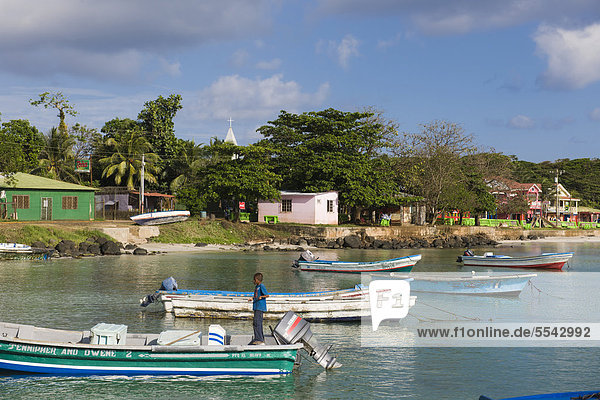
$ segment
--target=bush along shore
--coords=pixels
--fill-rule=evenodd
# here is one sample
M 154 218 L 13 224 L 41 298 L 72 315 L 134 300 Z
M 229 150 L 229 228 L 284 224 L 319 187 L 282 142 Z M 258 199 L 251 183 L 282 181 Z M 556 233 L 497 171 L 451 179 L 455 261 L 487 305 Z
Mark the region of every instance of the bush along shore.
M 280 250 L 301 251 L 307 248 L 340 249 L 394 249 L 427 248 L 473 248 L 485 246 L 495 246 L 500 244 L 483 233 L 465 236 L 453 235 L 445 237 L 443 236 L 432 238 L 396 238 L 389 240 L 384 240 L 362 235 L 350 235 L 334 239 L 327 239 L 308 237 L 293 237 L 285 239 L 273 239 L 268 243 L 245 244 L 244 250 Z M 527 237 L 523 236 L 520 240 L 534 240 L 545 237 L 542 235 L 531 235 Z
M 125 254 L 144 255 L 151 254 L 145 249 L 131 244 L 123 245 L 122 243 L 111 240 L 101 236 L 96 237 L 90 237 L 80 243 L 70 240 L 62 240 L 54 246 L 50 246 L 41 241 L 32 242 L 31 246 L 40 249 L 45 249 L 52 252 L 52 257 L 86 257 L 106 255 L 118 255 Z

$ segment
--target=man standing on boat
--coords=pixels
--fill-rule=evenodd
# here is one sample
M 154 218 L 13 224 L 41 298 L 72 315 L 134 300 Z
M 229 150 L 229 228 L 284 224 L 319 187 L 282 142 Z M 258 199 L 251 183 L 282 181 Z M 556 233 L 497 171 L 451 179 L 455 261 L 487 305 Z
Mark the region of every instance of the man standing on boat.
M 269 295 L 263 283 L 263 277 L 262 273 L 256 273 L 253 278 L 255 286 L 253 297 L 253 307 L 254 315 L 253 320 L 254 338 L 250 344 L 257 345 L 264 344 L 263 323 L 263 315 L 267 310 L 266 299 Z

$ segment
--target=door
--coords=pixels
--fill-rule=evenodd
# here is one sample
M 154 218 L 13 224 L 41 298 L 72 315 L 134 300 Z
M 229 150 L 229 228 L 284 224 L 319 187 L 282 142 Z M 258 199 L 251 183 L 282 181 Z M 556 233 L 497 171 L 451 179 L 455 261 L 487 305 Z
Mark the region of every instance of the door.
M 41 200 L 41 220 L 52 220 L 52 198 L 50 197 L 42 197 Z

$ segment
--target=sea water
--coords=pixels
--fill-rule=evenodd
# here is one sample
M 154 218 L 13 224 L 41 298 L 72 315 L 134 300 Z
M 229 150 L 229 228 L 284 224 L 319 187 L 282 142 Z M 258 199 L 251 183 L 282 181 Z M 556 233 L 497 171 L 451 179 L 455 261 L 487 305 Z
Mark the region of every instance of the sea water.
M 481 393 L 497 398 L 550 392 L 599 389 L 600 349 L 593 347 L 416 347 L 396 344 L 380 347 L 365 346 L 361 341 L 361 323 L 312 323 L 312 331 L 321 343 L 334 345 L 332 351 L 343 365 L 340 369 L 326 371 L 307 358 L 293 374 L 276 377 L 125 377 L 115 376 L 77 377 L 0 375 L 0 398 L 13 399 L 43 398 L 48 399 L 147 399 L 310 398 L 353 399 L 376 398 L 427 399 L 477 399 Z M 128 325 L 128 332 L 159 332 L 170 329 L 188 329 L 208 331 L 210 324 L 219 323 L 231 334 L 252 332 L 251 321 L 176 319 L 162 311 L 159 305 L 140 308 L 139 299 L 157 289 L 164 278 L 174 276 L 181 288 L 249 291 L 253 290 L 252 275 L 262 271 L 267 289 L 273 292 L 313 291 L 353 287 L 361 281 L 361 275 L 305 272 L 292 269 L 291 265 L 299 252 L 206 252 L 141 256 L 109 256 L 95 258 L 0 262 L 0 321 L 86 331 L 100 322 Z M 578 286 L 579 273 L 600 272 L 600 243 L 552 243 L 531 241 L 511 247 L 478 249 L 477 253 L 490 250 L 498 254 L 519 255 L 571 251 L 576 252 L 565 272 L 536 271 L 537 276 L 519 297 L 433 296 L 418 294 L 417 304 L 400 324 L 417 325 L 425 318 L 452 321 L 468 320 L 487 306 L 502 316 L 496 320 L 506 322 L 514 315 L 541 315 L 549 320 L 573 312 L 575 322 L 600 322 L 600 311 L 581 300 L 586 296 L 599 297 L 594 286 Z M 413 271 L 434 272 L 470 272 L 455 261 L 461 249 L 413 249 L 409 250 L 321 250 L 314 252 L 323 259 L 370 261 L 416 254 L 424 256 Z M 504 272 L 533 272 L 509 269 Z M 270 323 L 265 321 L 266 333 Z

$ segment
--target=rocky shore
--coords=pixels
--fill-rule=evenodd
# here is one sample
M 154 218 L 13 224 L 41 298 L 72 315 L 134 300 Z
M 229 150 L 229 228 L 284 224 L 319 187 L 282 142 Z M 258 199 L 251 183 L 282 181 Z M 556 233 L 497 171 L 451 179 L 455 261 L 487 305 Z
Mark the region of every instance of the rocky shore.
M 123 245 L 122 243 L 110 240 L 103 237 L 88 237 L 85 241 L 78 243 L 71 240 L 62 240 L 54 246 L 50 246 L 40 241 L 32 242 L 31 247 L 38 249 L 45 249 L 52 252 L 52 257 L 88 257 L 106 255 L 119 255 L 123 254 L 146 255 L 151 253 L 147 250 L 132 244 Z
M 292 237 L 288 239 L 273 240 L 272 242 L 252 243 L 247 243 L 243 246 L 243 250 L 300 250 L 308 248 L 341 249 L 347 248 L 356 249 L 406 249 L 429 248 L 474 248 L 482 246 L 495 246 L 500 243 L 483 234 L 476 234 L 463 236 L 457 235 L 442 236 L 428 239 L 424 238 L 416 238 L 383 240 L 364 235 L 350 235 L 332 240 L 326 240 L 318 238 L 306 237 Z M 541 235 L 528 235 L 530 236 L 520 238 L 520 240 L 537 240 L 545 237 Z

